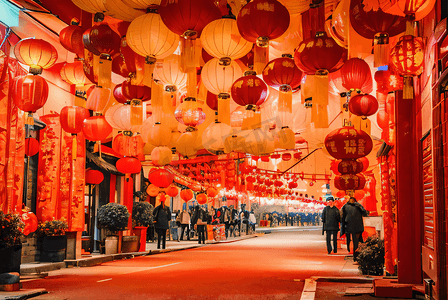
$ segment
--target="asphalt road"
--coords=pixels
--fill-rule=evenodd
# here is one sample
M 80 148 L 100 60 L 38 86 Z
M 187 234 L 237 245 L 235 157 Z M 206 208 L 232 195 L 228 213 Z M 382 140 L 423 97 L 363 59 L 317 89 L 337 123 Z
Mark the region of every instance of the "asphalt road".
M 93 267 L 64 269 L 50 272 L 48 277 L 24 282 L 22 288 L 45 288 L 50 294 L 40 296 L 39 299 L 208 299 L 300 299 L 305 279 L 314 276 L 349 276 L 353 274 L 343 274 L 346 262 L 343 255 L 336 256 L 327 254 L 324 237 L 320 230 L 308 231 L 289 230 L 276 232 L 237 242 L 208 245 L 193 249 L 166 253 L 106 263 Z M 346 253 L 343 249 L 338 252 Z

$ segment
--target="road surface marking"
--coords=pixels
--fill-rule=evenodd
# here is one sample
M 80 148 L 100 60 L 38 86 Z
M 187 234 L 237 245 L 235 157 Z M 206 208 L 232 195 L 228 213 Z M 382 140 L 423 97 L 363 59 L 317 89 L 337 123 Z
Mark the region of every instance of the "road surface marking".
M 306 279 L 305 278 L 305 283 L 300 300 L 314 300 L 315 298 L 316 287 L 317 283 L 314 279 L 310 278 Z
M 166 267 L 172 266 L 175 265 L 179 264 L 182 262 L 178 262 L 174 263 L 165 265 L 158 266 L 145 268 L 138 270 L 133 271 L 125 273 L 122 274 L 129 274 L 139 272 L 155 269 Z
M 97 281 L 98 283 L 108 281 L 113 279 L 111 278 L 107 279 Z

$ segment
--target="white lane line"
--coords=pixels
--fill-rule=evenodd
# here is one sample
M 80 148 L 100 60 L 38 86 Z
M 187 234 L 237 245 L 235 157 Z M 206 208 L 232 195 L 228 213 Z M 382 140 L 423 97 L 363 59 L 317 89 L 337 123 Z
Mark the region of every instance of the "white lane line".
M 112 278 L 108 278 L 110 279 L 106 279 L 97 281 L 98 283 L 112 280 Z
M 305 283 L 301 296 L 300 300 L 313 300 L 315 299 L 316 287 L 317 283 L 314 279 L 310 278 L 311 279 L 305 279 Z
M 158 266 L 145 268 L 125 273 L 122 274 L 129 274 L 139 272 L 155 269 L 166 267 L 167 267 L 180 264 L 182 262 L 178 262 L 174 263 L 165 265 Z

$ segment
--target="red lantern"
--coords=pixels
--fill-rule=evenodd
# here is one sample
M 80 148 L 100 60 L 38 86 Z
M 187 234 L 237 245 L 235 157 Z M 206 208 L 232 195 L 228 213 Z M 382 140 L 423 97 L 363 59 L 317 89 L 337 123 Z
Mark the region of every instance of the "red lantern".
M 120 49 L 121 55 L 116 57 L 113 61 L 113 72 L 117 73 L 125 77 L 130 77 L 132 83 L 138 85 L 142 84 L 144 80 L 145 71 L 145 57 L 142 56 L 134 52 L 128 44 L 125 36 L 121 38 Z M 115 69 L 114 66 L 114 61 L 115 63 Z
M 61 30 L 59 37 L 60 42 L 63 47 L 69 51 L 78 55 L 78 57 L 82 58 L 84 57 L 83 30 L 80 26 L 74 25 L 69 25 Z
M 341 174 L 338 169 L 338 166 L 340 161 L 336 160 L 332 160 L 330 164 L 330 170 L 336 175 L 341 175 Z
M 77 134 L 82 131 L 83 125 L 83 121 L 87 118 L 91 116 L 88 110 L 82 107 L 74 106 L 66 106 L 62 108 L 60 115 L 60 120 L 63 130 L 69 133 L 73 134 Z
M 256 180 L 256 178 L 252 176 L 248 176 L 247 178 L 246 176 L 246 181 L 249 182 L 254 183 Z
M 388 93 L 393 91 L 402 90 L 403 88 L 403 83 L 401 79 L 400 81 L 399 75 L 394 74 L 392 71 L 388 70 L 380 70 L 375 72 L 374 78 L 377 84 L 377 91 L 384 94 L 388 94 Z
M 152 197 L 156 197 L 159 193 L 160 191 L 159 187 L 155 186 L 154 184 L 150 184 L 146 190 L 147 194 Z M 164 197 L 163 199 L 165 199 Z
M 233 84 L 231 88 L 231 94 L 232 98 L 238 105 L 243 106 L 260 106 L 265 102 L 267 95 L 268 88 L 262 79 L 261 79 L 255 75 L 248 75 L 240 78 L 236 80 Z
M 301 152 L 298 152 L 294 153 L 293 157 L 294 155 L 294 159 L 295 159 L 299 160 L 301 157 L 302 152 L 301 154 Z
M 349 110 L 352 114 L 366 118 L 368 116 L 375 114 L 378 110 L 379 105 L 377 100 L 374 96 L 367 94 L 363 95 L 357 95 L 351 98 L 349 104 Z
M 373 83 L 370 68 L 368 64 L 362 59 L 358 58 L 351 58 L 345 62 L 341 69 L 342 84 L 344 88 L 348 91 L 352 89 L 355 90 L 360 90 L 364 93 L 368 94 L 372 92 L 373 88 Z
M 202 205 L 207 203 L 207 195 L 205 193 L 201 193 L 197 195 L 196 198 L 197 202 Z
M 123 157 L 125 158 L 120 158 L 116 163 L 116 167 L 119 172 L 126 174 L 135 174 L 140 173 L 141 169 L 141 164 L 139 160 L 135 158 L 131 157 Z
M 263 71 L 263 79 L 266 84 L 274 88 L 278 88 L 284 92 L 297 89 L 301 83 L 302 73 L 300 69 L 295 65 L 294 61 L 291 57 L 285 56 L 284 57 L 278 58 L 271 61 L 267 64 Z
M 409 35 L 400 37 L 399 41 L 391 51 L 390 55 L 392 64 L 399 74 L 404 77 L 403 99 L 413 99 L 412 77 L 420 75 L 423 71 L 424 55 L 424 47 L 422 38 Z
M 21 215 L 22 220 L 25 225 L 24 229 L 23 230 L 23 234 L 26 236 L 30 234 L 31 233 L 36 231 L 38 227 L 38 220 L 36 215 L 32 212 L 26 212 Z
M 47 69 L 53 66 L 56 62 L 58 58 L 58 54 L 56 49 L 49 42 L 39 39 L 28 38 L 30 39 L 21 39 L 14 47 L 14 53 L 17 60 L 22 63 L 26 65 L 30 66 L 30 72 L 34 75 L 41 74 L 43 69 Z
M 149 173 L 148 178 L 151 183 L 161 188 L 166 188 L 172 184 L 174 180 L 174 174 L 173 174 L 165 169 L 158 168 L 158 169 Z
M 344 175 L 336 176 L 334 180 L 334 184 L 337 189 L 348 191 L 346 190 L 360 190 L 364 188 L 366 180 L 365 179 L 363 175 L 359 174 L 346 174 Z
M 350 23 L 354 30 L 363 37 L 369 39 L 374 39 L 374 66 L 377 67 L 388 64 L 389 46 L 389 37 L 395 36 L 405 31 L 406 24 L 405 18 L 399 16 L 386 13 L 381 10 L 381 8 L 375 9 L 371 7 L 368 9 L 362 0 L 352 0 L 350 3 Z
M 297 182 L 289 182 L 288 185 L 289 189 L 294 189 L 298 187 L 298 186 Z
M 138 158 L 140 160 L 144 160 L 143 149 L 145 143 L 140 135 L 130 136 L 123 133 L 119 133 L 113 140 L 112 145 L 112 149 L 118 153 L 124 156 L 129 156 Z
M 268 155 L 264 155 L 266 156 L 261 156 L 261 161 L 264 162 L 269 162 L 270 160 L 270 156 Z
M 198 104 L 195 98 L 187 97 L 182 104 L 177 107 L 174 113 L 174 115 L 177 121 L 186 126 L 193 127 L 193 128 L 201 124 L 205 121 L 206 115 L 202 108 Z
M 362 158 L 358 158 L 358 162 L 359 160 L 363 165 L 363 167 L 361 173 L 365 172 L 365 170 L 366 172 L 369 166 L 369 161 L 367 157 L 360 157 Z
M 179 191 L 177 187 L 173 186 L 169 186 L 166 190 L 166 194 L 171 197 L 176 197 L 179 193 Z
M 210 0 L 201 1 L 193 0 L 172 1 L 168 0 L 162 0 L 158 9 L 161 18 L 165 25 L 173 32 L 186 38 L 190 37 L 193 35 L 199 37 L 201 32 L 206 25 L 214 20 L 219 19 L 221 15 L 220 11 L 216 5 Z
M 100 25 L 95 25 L 88 29 L 83 33 L 83 42 L 86 49 L 96 55 L 102 55 L 113 56 L 120 52 L 120 44 L 121 40 L 117 33 L 116 33 L 106 24 L 98 24 Z
M 34 112 L 43 107 L 46 102 L 48 98 L 48 94 L 49 90 L 48 85 L 45 79 L 38 75 L 27 75 L 25 76 L 17 77 L 13 79 L 12 97 L 16 106 L 20 109 L 26 112 Z
M 127 102 L 130 100 L 123 95 L 122 84 L 117 84 L 119 85 L 116 85 L 113 91 L 113 94 L 116 101 L 123 104 L 129 103 Z
M 277 180 L 274 182 L 274 186 L 277 187 L 282 187 L 283 186 L 283 182 L 279 180 Z
M 291 160 L 292 156 L 290 153 L 286 153 L 282 154 L 282 159 L 283 161 L 287 161 Z
M 337 159 L 356 159 L 365 156 L 369 154 L 373 148 L 373 142 L 370 136 L 366 133 L 364 131 L 355 129 L 353 126 L 345 126 L 347 127 L 340 128 L 333 131 L 326 136 L 324 143 L 326 149 L 331 156 Z
M 104 180 L 104 176 L 103 173 L 97 170 L 93 170 L 89 169 L 91 170 L 87 170 L 85 176 L 85 180 L 86 184 L 90 184 L 95 185 L 99 184 Z
M 123 96 L 128 99 L 130 99 L 128 100 L 137 99 L 143 102 L 147 101 L 151 99 L 151 88 L 147 86 L 141 85 L 134 85 L 132 84 L 128 81 L 124 81 L 121 86 L 121 91 Z
M 338 172 L 343 175 L 346 174 L 354 174 L 361 173 L 363 170 L 364 166 L 362 162 L 358 160 L 343 160 L 338 163 Z
M 25 154 L 30 157 L 36 155 L 39 151 L 39 143 L 35 138 L 29 137 L 25 139 Z
M 190 201 L 193 197 L 194 195 L 192 191 L 193 190 L 187 189 L 183 189 L 180 193 L 180 195 L 181 199 L 185 201 L 186 202 Z
M 92 141 L 99 141 L 104 140 L 112 133 L 113 129 L 106 120 L 104 116 L 94 116 L 86 118 L 83 122 L 83 132 L 86 138 Z
M 84 64 L 80 61 L 76 61 L 72 63 L 65 63 L 63 67 L 61 68 L 60 73 L 62 79 L 69 84 L 74 84 L 76 87 L 76 95 L 84 98 L 85 94 L 84 87 L 86 82 L 89 82 L 84 72 Z
M 278 38 L 288 29 L 290 22 L 290 16 L 287 8 L 278 1 L 274 0 L 254 0 L 245 5 L 239 12 L 237 18 L 237 23 L 238 29 L 242 37 L 248 41 L 256 44 L 255 50 L 254 69 L 257 73 L 261 73 L 267 61 L 267 51 L 263 51 L 269 46 L 269 40 Z
M 218 191 L 213 187 L 209 187 L 207 190 L 207 196 L 211 198 L 213 198 L 217 196 L 218 195 Z

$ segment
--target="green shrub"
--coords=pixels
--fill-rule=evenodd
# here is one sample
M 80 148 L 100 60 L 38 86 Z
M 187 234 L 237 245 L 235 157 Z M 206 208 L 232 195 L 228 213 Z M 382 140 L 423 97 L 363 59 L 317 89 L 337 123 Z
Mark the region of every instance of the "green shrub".
M 151 225 L 153 222 L 153 212 L 154 208 L 152 204 L 151 204 L 147 202 L 144 201 L 140 202 L 134 202 L 133 206 L 132 215 L 132 226 L 134 227 L 139 226 L 143 226 L 147 227 Z
M 25 226 L 20 215 L 16 214 L 6 214 L 0 210 L 0 249 L 13 246 L 14 245 L 21 244 L 21 240 L 24 236 L 22 232 Z
M 357 250 L 358 254 L 356 260 L 359 265 L 358 267 L 361 272 L 366 275 L 383 275 L 383 271 L 384 263 L 385 259 L 384 240 L 380 239 L 376 234 L 372 236 L 368 237 L 365 243 L 360 243 Z
M 108 203 L 108 204 L 101 206 L 98 211 L 98 227 L 101 228 L 109 229 L 110 231 L 114 231 L 125 230 L 128 224 L 129 217 L 129 213 L 127 207 L 123 205 L 115 203 Z
M 36 231 L 36 234 L 40 236 L 56 236 L 65 235 L 66 230 L 68 229 L 68 225 L 65 219 L 58 220 L 54 219 L 53 220 L 40 223 Z

